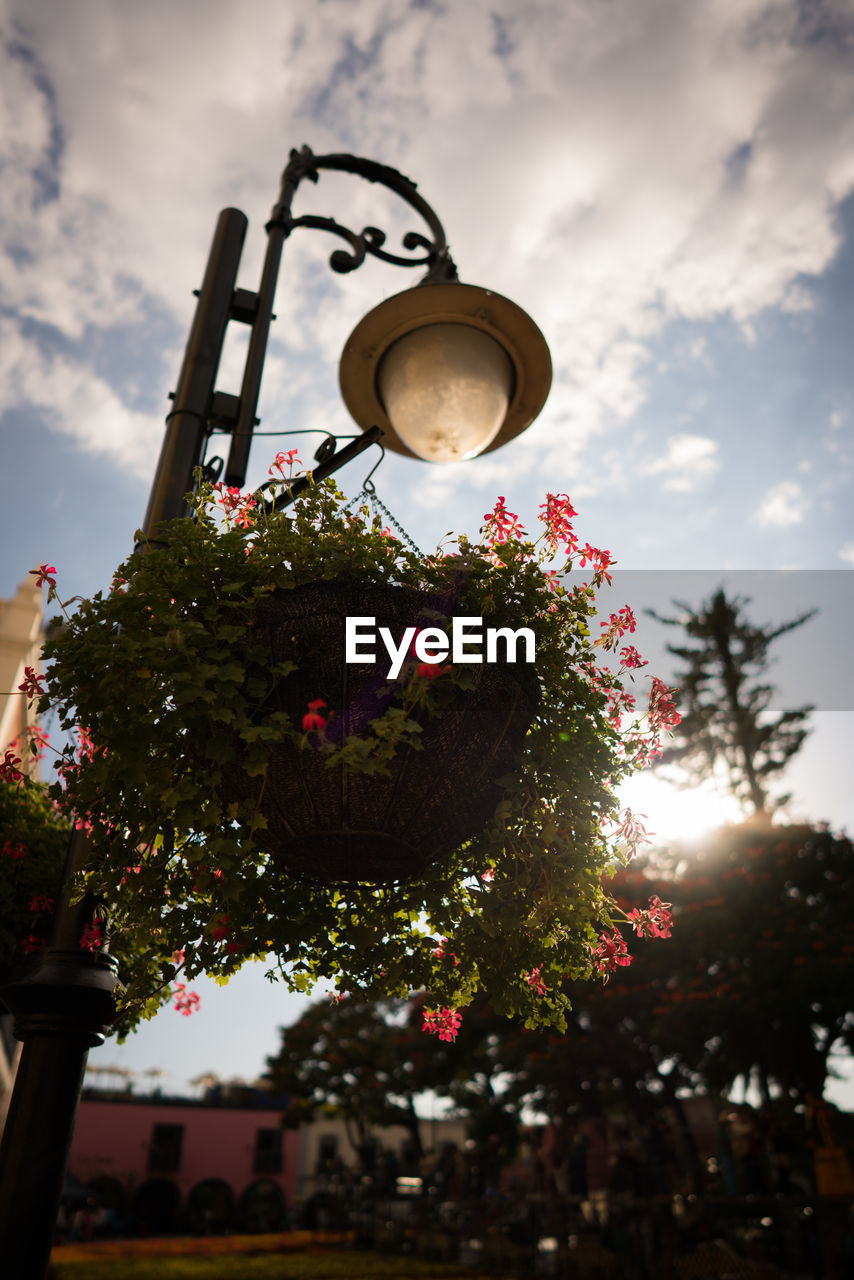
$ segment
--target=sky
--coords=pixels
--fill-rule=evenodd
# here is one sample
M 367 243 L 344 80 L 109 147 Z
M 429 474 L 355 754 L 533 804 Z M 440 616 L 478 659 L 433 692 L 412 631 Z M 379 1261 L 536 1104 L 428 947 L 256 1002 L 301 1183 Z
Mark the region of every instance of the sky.
M 143 6 L 99 0 L 0 0 L 0 477 L 5 533 L 0 546 L 0 597 L 8 598 L 35 564 L 55 564 L 62 596 L 87 595 L 106 585 L 142 520 L 194 303 L 219 209 L 234 204 L 251 219 L 238 284 L 257 288 L 265 227 L 291 146 L 366 156 L 407 173 L 441 217 L 462 279 L 510 297 L 536 320 L 551 347 L 555 378 L 544 412 L 521 438 L 484 458 L 446 466 L 388 456 L 373 478 L 381 498 L 425 551 L 451 529 L 474 534 L 499 494 L 530 528 L 546 492 L 567 492 L 580 515 L 575 530 L 618 560 L 609 606 L 697 606 L 720 585 L 751 598 L 751 620 L 776 623 L 817 607 L 818 616 L 779 644 L 781 705 L 815 703 L 812 736 L 787 776 L 795 816 L 854 830 L 850 776 L 854 691 L 845 660 L 854 619 L 854 469 L 851 335 L 854 330 L 854 7 L 849 0 L 453 0 L 150 0 Z M 261 431 L 282 433 L 254 441 L 248 484 L 261 483 L 276 449 L 298 445 L 306 462 L 325 433 L 353 430 L 337 386 L 338 353 L 363 313 L 416 281 L 418 272 L 370 261 L 350 276 L 333 275 L 326 260 L 339 241 L 301 229 L 286 244 L 260 406 Z M 203 1072 L 254 1080 L 302 1004 L 253 969 L 223 988 L 200 982 L 201 1012 L 185 1020 L 168 1007 L 126 1044 L 92 1051 L 91 1066 L 118 1065 L 178 1093 Z M 355 230 L 379 225 L 393 242 L 423 225 L 396 196 L 350 175 L 327 174 L 299 188 L 295 212 L 329 215 Z M 645 778 L 628 797 L 663 839 L 730 817 L 720 795 L 686 794 Z M 645 618 L 636 640 L 658 675 L 669 676 L 665 629 Z M 229 333 L 217 388 L 237 393 L 242 372 L 243 343 Z M 352 497 L 375 460 L 371 450 L 336 477 Z

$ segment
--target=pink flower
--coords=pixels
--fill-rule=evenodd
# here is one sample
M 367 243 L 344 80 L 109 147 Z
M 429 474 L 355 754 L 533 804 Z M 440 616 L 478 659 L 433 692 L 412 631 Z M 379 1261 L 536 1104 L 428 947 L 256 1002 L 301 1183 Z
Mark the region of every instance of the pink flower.
M 646 818 L 647 814 L 635 815 L 628 806 L 618 814 L 619 822 L 614 835 L 628 844 L 631 850 L 632 856 L 636 854 L 639 847 L 643 844 L 650 844 L 651 840 L 647 833 L 647 829 L 639 818 Z
M 39 587 L 47 583 L 51 591 L 55 590 L 56 584 L 55 579 L 53 576 L 57 571 L 55 566 L 50 566 L 46 564 L 41 564 L 37 570 L 28 571 L 31 575 L 36 576 L 36 586 Z
M 50 898 L 43 894 L 35 894 L 29 904 L 29 911 L 33 913 L 40 913 L 53 911 L 55 904 L 54 899 Z
M 199 996 L 196 992 L 188 991 L 185 983 L 175 983 L 174 988 L 175 992 L 174 1007 L 181 1015 L 187 1017 L 192 1015 L 200 1006 L 201 1001 Z
M 503 543 L 510 537 L 520 538 L 524 536 L 525 531 L 519 522 L 517 514 L 507 511 L 504 497 L 500 495 L 493 510 L 484 514 L 485 523 L 484 530 L 489 547 L 494 547 L 496 542 Z
M 639 668 L 649 664 L 643 659 L 635 647 L 631 645 L 626 645 L 620 651 L 620 656 L 622 667 L 627 670 Z
M 535 993 L 541 996 L 545 995 L 548 989 L 541 977 L 541 966 L 537 966 L 531 971 L 525 975 L 525 980 Z
M 288 479 L 292 476 L 295 466 L 302 466 L 298 457 L 298 450 L 295 448 L 286 452 L 278 452 L 275 457 L 272 466 L 268 469 L 268 474 L 273 475 L 274 469 L 278 470 L 282 478 L 285 478 L 284 467 L 288 468 Z
M 489 868 L 482 873 L 480 877 L 482 881 L 488 882 L 492 882 L 495 876 L 495 872 L 494 868 Z
M 631 964 L 632 958 L 628 953 L 625 941 L 617 928 L 613 928 L 610 935 L 604 932 L 600 934 L 598 947 L 592 949 L 592 956 L 594 968 L 607 976 L 608 971 L 614 972 L 618 966 L 627 966 Z
M 562 541 L 568 553 L 577 545 L 571 522 L 571 518 L 577 515 L 566 494 L 547 494 L 546 502 L 540 505 L 540 519 L 546 524 L 546 542 L 554 554 Z
M 432 953 L 434 957 L 441 960 L 448 956 L 453 959 L 455 966 L 459 966 L 459 961 L 455 953 L 446 951 L 447 944 L 451 941 L 445 936 L 440 944 Z
M 652 687 L 649 700 L 649 718 L 650 726 L 653 730 L 675 727 L 680 723 L 682 718 L 676 708 L 673 696 L 676 690 L 669 688 L 657 677 L 652 677 Z
M 449 1042 L 455 1040 L 462 1021 L 462 1015 L 448 1006 L 438 1010 L 423 1009 L 423 1020 L 422 1031 L 431 1034 L 438 1034 L 440 1040 Z
M 627 918 L 632 924 L 638 936 L 643 938 L 645 929 L 650 937 L 665 938 L 672 936 L 672 922 L 671 903 L 662 903 L 659 896 L 655 895 L 649 898 L 650 905 L 648 909 L 642 910 L 635 908 L 627 914 Z
M 310 732 L 315 731 L 320 732 L 325 729 L 328 720 L 319 714 L 320 709 L 325 707 L 327 703 L 322 699 L 315 699 L 307 704 L 308 708 L 308 713 L 303 717 L 302 726 L 304 732 Z
M 251 514 L 251 508 L 255 507 L 255 500 L 250 497 L 244 504 L 235 516 L 234 523 L 236 527 L 250 528 L 254 526 L 255 522 L 254 518 Z
M 600 623 L 600 628 L 605 630 L 605 634 L 595 643 L 607 649 L 614 648 L 618 640 L 622 638 L 626 631 L 634 632 L 636 628 L 636 621 L 630 606 L 625 606 L 616 613 L 611 612 L 609 621 Z

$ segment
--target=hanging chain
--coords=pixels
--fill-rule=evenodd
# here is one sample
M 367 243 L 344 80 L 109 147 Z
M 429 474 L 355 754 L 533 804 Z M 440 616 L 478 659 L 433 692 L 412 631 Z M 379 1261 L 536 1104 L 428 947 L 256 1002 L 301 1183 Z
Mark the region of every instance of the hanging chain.
M 371 479 L 367 478 L 364 482 L 362 489 L 358 495 L 345 505 L 345 510 L 356 504 L 364 497 L 373 510 L 379 509 L 401 536 L 402 540 L 419 556 L 423 554 L 414 541 L 380 498 Z

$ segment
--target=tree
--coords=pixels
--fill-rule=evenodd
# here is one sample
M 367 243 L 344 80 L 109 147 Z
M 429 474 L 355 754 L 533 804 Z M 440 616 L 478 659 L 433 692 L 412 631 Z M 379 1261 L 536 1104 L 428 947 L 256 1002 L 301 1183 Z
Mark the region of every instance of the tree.
M 849 906 L 854 896 L 854 847 L 849 839 L 818 827 L 747 823 L 717 831 L 683 861 L 673 886 L 675 925 L 664 968 L 654 947 L 645 951 L 633 974 L 654 992 L 649 1034 L 657 1039 L 661 1052 L 674 1055 L 685 1072 L 711 1092 L 728 1091 L 739 1077 L 754 1078 L 766 1100 L 773 1082 L 789 1097 L 821 1096 L 826 1083 L 830 1052 L 854 1050 L 854 927 Z
M 408 1001 L 372 1003 L 351 998 L 322 1000 L 311 1005 L 296 1023 L 282 1030 L 279 1053 L 268 1059 L 265 1079 L 273 1090 L 293 1096 L 284 1121 L 292 1126 L 313 1118 L 321 1109 L 330 1109 L 345 1120 L 354 1150 L 369 1150 L 374 1128 L 400 1124 L 409 1131 L 416 1156 L 423 1153 L 416 1101 L 430 1090 L 451 1102 L 457 1114 L 468 1119 L 471 1137 L 485 1141 L 494 1136 L 501 1155 L 513 1155 L 518 1125 L 518 1110 L 498 1079 L 506 1069 L 508 1048 L 525 1031 L 494 1011 L 482 995 L 469 1006 L 455 1039 L 428 1041 L 422 1033 L 426 997 L 422 993 Z
M 667 852 L 670 879 L 662 868 L 665 852 L 657 852 L 657 883 L 673 900 L 674 933 L 662 945 L 634 938 L 632 961 L 603 985 L 573 990 L 574 1012 L 565 1037 L 545 1032 L 529 1038 L 515 1067 L 511 1094 L 554 1116 L 587 1099 L 602 1107 L 615 1100 L 640 1115 L 658 1098 L 673 1103 L 680 1087 L 726 1095 L 739 1079 L 754 1080 L 766 1101 L 774 1084 L 788 1097 L 801 1101 L 810 1093 L 821 1096 L 827 1081 L 831 1052 L 854 1052 L 854 925 L 849 908 L 854 895 L 854 847 L 848 838 L 814 826 L 775 826 L 752 821 L 718 830 L 690 850 L 678 845 Z M 636 863 L 613 881 L 617 898 L 635 898 L 643 868 Z
M 399 1020 L 406 1006 L 404 1001 L 373 1003 L 346 997 L 339 999 L 326 999 L 313 1003 L 292 1026 L 281 1029 L 282 1042 L 278 1054 L 268 1059 L 265 1079 L 276 1092 L 290 1094 L 293 1100 L 285 1121 L 293 1125 L 312 1119 L 321 1108 L 330 1108 L 345 1120 L 352 1145 L 359 1153 L 366 1151 L 374 1128 L 401 1124 L 410 1134 L 417 1156 L 423 1151 L 415 1102 L 417 1095 L 431 1086 L 437 1059 L 436 1045 Z
M 729 599 L 721 588 L 696 611 L 680 601 L 673 602 L 683 613 L 678 617 L 663 617 L 651 610 L 648 614 L 666 625 L 682 627 L 694 645 L 668 645 L 667 650 L 688 665 L 676 678 L 682 695 L 679 705 L 683 720 L 674 734 L 675 743 L 663 752 L 661 764 L 678 764 L 687 774 L 687 786 L 714 776 L 721 763 L 726 769 L 730 789 L 747 813 L 769 814 L 787 802 L 788 796 L 771 797 L 769 786 L 801 746 L 809 730 L 804 726 L 813 706 L 784 710 L 775 716 L 767 712 L 775 687 L 761 679 L 770 666 L 769 649 L 774 640 L 806 623 L 815 613 L 815 609 L 776 627 L 752 625 L 743 614 L 749 598 Z

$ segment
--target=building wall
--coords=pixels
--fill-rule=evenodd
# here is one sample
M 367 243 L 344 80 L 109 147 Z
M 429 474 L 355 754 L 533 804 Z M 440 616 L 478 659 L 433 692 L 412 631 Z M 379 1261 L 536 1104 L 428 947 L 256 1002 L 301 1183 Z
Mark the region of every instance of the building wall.
M 282 1171 L 255 1171 L 253 1164 L 258 1129 L 278 1129 L 281 1107 L 236 1107 L 173 1102 L 130 1098 L 122 1100 L 81 1099 L 68 1169 L 83 1183 L 105 1176 L 116 1181 L 131 1195 L 151 1180 L 169 1179 L 177 1188 L 183 1201 L 199 1183 L 214 1179 L 227 1183 L 238 1202 L 246 1189 L 259 1180 L 276 1182 L 289 1206 L 297 1194 L 300 1138 L 298 1133 L 282 1133 Z M 184 1127 L 180 1164 L 176 1170 L 150 1169 L 150 1157 L 156 1125 L 179 1125 Z
M 330 1170 L 340 1162 L 346 1169 L 355 1170 L 359 1167 L 359 1156 L 352 1143 L 352 1130 L 340 1116 L 331 1115 L 327 1117 L 321 1116 L 300 1129 L 300 1155 L 299 1182 L 301 1198 L 305 1200 L 328 1183 Z M 448 1143 L 462 1149 L 466 1140 L 466 1120 L 450 1118 L 433 1119 L 422 1118 L 420 1125 L 420 1135 L 424 1151 L 441 1151 Z M 406 1153 L 411 1144 L 411 1134 L 403 1125 L 373 1128 L 370 1135 L 376 1141 L 381 1152 L 390 1152 L 398 1157 L 402 1172 L 409 1169 Z
M 26 697 L 15 691 L 24 678 L 24 669 L 28 664 L 38 670 L 43 618 L 43 589 L 35 586 L 35 578 L 29 577 L 18 586 L 15 596 L 9 600 L 0 600 L 0 753 L 23 733 L 31 719 L 28 714 Z

